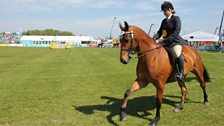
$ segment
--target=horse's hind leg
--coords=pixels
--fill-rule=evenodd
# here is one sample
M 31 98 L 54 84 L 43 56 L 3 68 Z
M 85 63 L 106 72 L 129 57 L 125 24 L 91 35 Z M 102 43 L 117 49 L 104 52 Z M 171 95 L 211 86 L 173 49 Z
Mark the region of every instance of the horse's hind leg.
M 204 77 L 204 70 L 203 65 L 199 65 L 201 66 L 196 66 L 195 70 L 193 72 L 197 77 L 198 80 L 200 84 L 201 89 L 202 87 L 204 98 L 204 104 L 208 104 L 208 96 L 206 91 L 206 87 Z
M 181 89 L 182 94 L 181 98 L 181 102 L 180 102 L 179 106 L 177 106 L 174 110 L 174 112 L 178 112 L 183 109 L 184 104 L 187 92 L 187 89 L 184 82 L 182 81 L 178 81 L 179 86 Z
M 120 120 L 123 121 L 126 119 L 126 115 L 125 111 L 127 107 L 128 99 L 128 98 L 132 93 L 137 91 L 146 86 L 146 83 L 142 83 L 142 82 L 135 81 L 131 87 L 127 90 L 126 91 L 124 95 L 123 101 L 122 105 L 120 109 L 120 115 L 119 113 L 120 117 Z

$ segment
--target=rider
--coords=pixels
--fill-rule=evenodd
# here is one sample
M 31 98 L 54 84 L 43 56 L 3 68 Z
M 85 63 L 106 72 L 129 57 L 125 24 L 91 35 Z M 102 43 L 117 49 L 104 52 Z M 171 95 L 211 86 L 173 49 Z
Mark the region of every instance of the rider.
M 176 75 L 176 78 L 181 81 L 184 81 L 184 60 L 182 54 L 181 56 L 182 50 L 182 45 L 186 44 L 186 41 L 179 35 L 181 30 L 181 21 L 179 17 L 180 16 L 175 16 L 175 11 L 173 6 L 171 2 L 165 1 L 161 4 L 161 9 L 166 17 L 162 22 L 159 31 L 154 35 L 153 39 L 158 43 L 159 42 L 161 42 L 161 40 L 157 40 L 162 36 L 162 41 L 165 45 L 163 46 L 170 47 L 174 50 L 174 51 L 176 55 L 176 59 L 178 72 Z

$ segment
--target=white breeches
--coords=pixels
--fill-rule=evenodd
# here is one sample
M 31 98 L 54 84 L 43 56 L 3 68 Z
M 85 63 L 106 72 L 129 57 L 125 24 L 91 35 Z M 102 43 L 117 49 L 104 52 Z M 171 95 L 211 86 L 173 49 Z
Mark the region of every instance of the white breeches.
M 173 48 L 174 51 L 177 57 L 177 58 L 181 55 L 182 51 L 182 46 L 180 45 L 175 45 Z

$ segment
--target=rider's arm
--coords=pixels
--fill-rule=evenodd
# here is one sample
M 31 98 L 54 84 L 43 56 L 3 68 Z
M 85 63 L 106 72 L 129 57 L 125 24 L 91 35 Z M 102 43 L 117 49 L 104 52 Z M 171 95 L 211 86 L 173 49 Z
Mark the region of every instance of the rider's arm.
M 163 20 L 160 27 L 158 31 L 153 37 L 154 41 L 155 40 L 159 39 L 162 35 L 162 31 L 163 25 L 164 20 Z

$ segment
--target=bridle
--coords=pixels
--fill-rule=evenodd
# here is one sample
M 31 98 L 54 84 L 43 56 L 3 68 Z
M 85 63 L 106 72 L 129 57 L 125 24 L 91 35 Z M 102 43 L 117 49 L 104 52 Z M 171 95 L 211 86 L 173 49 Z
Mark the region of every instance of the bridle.
M 131 59 L 133 56 L 133 55 L 137 54 L 141 54 L 134 58 L 140 58 L 145 56 L 150 52 L 157 49 L 161 48 L 163 46 L 159 46 L 155 48 L 143 51 L 139 52 L 141 51 L 137 52 L 136 50 L 138 49 L 134 48 L 133 47 L 133 43 L 134 45 L 133 40 L 140 42 L 138 41 L 140 40 L 135 37 L 134 36 L 134 32 L 132 31 L 123 31 L 120 35 L 120 40 L 124 35 L 129 34 L 130 34 L 131 38 L 130 43 L 130 47 L 128 49 L 124 48 L 121 47 L 121 51 L 127 51 L 128 53 L 128 55 Z
M 124 35 L 129 34 L 130 34 L 131 38 L 130 43 L 130 48 L 126 49 L 127 48 L 121 48 L 121 51 L 127 51 L 130 58 L 131 57 L 133 56 L 130 56 L 136 54 L 136 51 L 135 50 L 137 49 L 133 48 L 133 39 L 135 39 L 133 31 L 125 31 L 127 32 L 122 32 L 120 36 L 120 40 Z

